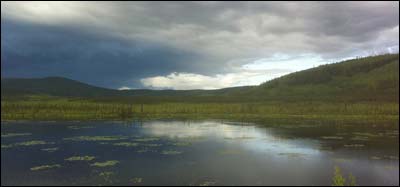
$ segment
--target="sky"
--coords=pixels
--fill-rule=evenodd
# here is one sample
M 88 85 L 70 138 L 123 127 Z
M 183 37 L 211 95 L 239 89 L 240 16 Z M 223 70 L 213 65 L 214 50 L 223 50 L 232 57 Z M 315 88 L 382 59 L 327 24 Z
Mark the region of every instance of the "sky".
M 399 2 L 254 2 L 104 2 L 7 2 L 1 1 L 1 77 L 14 77 L 33 78 L 53 76 L 60 76 L 107 88 L 120 89 L 214 89 L 237 86 L 256 85 L 289 73 L 351 58 L 386 53 L 399 53 Z

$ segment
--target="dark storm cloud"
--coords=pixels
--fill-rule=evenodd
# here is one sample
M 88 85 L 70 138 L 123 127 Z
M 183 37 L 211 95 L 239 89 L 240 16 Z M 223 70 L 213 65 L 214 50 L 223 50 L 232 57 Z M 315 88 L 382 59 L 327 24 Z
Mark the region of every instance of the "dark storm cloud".
M 1 47 L 1 73 L 3 77 L 28 77 L 61 76 L 69 77 L 97 85 L 109 87 L 118 88 L 124 85 L 131 85 L 143 77 L 164 74 L 174 71 L 190 71 L 197 68 L 201 68 L 202 64 L 197 63 L 190 59 L 202 59 L 198 55 L 183 50 L 179 50 L 151 42 L 126 40 L 120 38 L 101 35 L 94 35 L 91 33 L 79 32 L 67 28 L 25 23 L 7 20 L 3 20 L 1 30 L 2 34 Z M 186 63 L 189 61 L 193 62 L 190 64 Z M 136 86 L 140 86 L 138 81 Z
M 224 77 L 225 74 L 245 74 L 243 66 L 259 59 L 272 59 L 276 55 L 282 54 L 292 57 L 310 55 L 327 62 L 354 56 L 373 54 L 377 52 L 398 51 L 399 41 L 399 2 L 393 2 L 2 2 L 1 10 L 2 32 L 1 42 L 2 76 L 15 76 L 34 77 L 51 75 L 64 76 L 98 85 L 116 88 L 124 86 L 140 87 L 142 78 L 171 75 L 182 72 L 185 78 L 193 75 L 195 79 L 204 77 L 196 75 L 217 76 Z

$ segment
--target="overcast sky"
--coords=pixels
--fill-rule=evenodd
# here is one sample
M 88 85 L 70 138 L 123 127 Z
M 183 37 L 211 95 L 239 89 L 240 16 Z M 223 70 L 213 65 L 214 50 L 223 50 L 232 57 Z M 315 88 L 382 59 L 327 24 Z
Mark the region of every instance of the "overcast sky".
M 213 89 L 225 87 L 248 85 L 256 85 L 276 77 L 292 72 L 353 57 L 399 51 L 399 2 L 5 2 L 1 1 L 1 77 L 34 77 L 61 76 L 99 86 L 118 89 L 139 88 L 166 89 Z

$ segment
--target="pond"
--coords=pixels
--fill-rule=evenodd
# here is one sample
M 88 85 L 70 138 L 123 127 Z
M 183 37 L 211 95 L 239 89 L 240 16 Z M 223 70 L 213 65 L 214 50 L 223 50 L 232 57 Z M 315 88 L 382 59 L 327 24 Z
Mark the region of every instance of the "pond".
M 211 185 L 332 185 L 335 167 L 339 168 L 345 179 L 351 174 L 356 180 L 357 185 L 399 185 L 399 145 L 398 128 L 384 128 L 377 126 L 301 125 L 274 125 L 226 122 L 222 121 L 172 121 L 112 122 L 1 122 L 1 185 L 200 185 L 204 186 Z

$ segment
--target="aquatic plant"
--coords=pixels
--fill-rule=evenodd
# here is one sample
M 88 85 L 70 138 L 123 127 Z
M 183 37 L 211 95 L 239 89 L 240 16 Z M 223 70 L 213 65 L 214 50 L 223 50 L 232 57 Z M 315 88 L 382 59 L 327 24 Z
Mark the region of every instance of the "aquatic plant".
M 133 178 L 129 181 L 135 184 L 142 183 L 143 182 L 143 178 L 142 178 L 137 177 Z
M 350 172 L 347 181 L 348 181 L 346 184 L 346 178 L 344 177 L 343 176 L 339 167 L 337 166 L 335 166 L 334 169 L 334 175 L 332 179 L 332 186 L 356 186 L 356 180 L 355 176 L 353 176 Z
M 111 177 L 116 174 L 114 172 L 106 171 L 108 172 L 103 172 L 99 173 L 99 176 L 102 177 L 103 180 L 109 183 L 113 183 L 113 179 L 112 181 Z
M 205 181 L 202 183 L 198 185 L 200 186 L 212 186 L 216 184 L 216 181 Z
M 118 146 L 133 147 L 135 147 L 139 145 L 138 143 L 128 142 L 118 142 L 120 143 L 115 143 L 111 145 Z
M 28 146 L 41 145 L 52 144 L 56 144 L 53 142 L 48 142 L 40 140 L 33 140 L 31 141 L 21 142 L 13 144 L 11 145 L 14 146 Z
M 155 138 L 151 137 L 153 138 L 142 138 L 134 139 L 134 141 L 142 142 L 155 141 L 159 140 L 159 138 Z
M 4 145 L 6 144 L 1 144 L 1 148 L 4 149 L 5 149 L 13 147 L 13 145 L 12 144 Z
M 124 136 L 79 136 L 75 137 L 63 138 L 63 140 L 78 141 L 110 141 L 123 140 L 128 138 Z
M 356 185 L 356 180 L 355 176 L 354 176 L 350 173 L 348 177 L 349 183 L 348 181 L 348 186 L 356 186 L 357 184 Z
M 59 168 L 62 166 L 58 164 L 54 164 L 52 165 L 43 165 L 30 168 L 31 171 L 48 170 L 47 169 Z
M 175 142 L 177 143 L 172 143 L 172 145 L 177 146 L 189 146 L 193 144 L 190 142 Z
M 119 163 L 119 161 L 115 160 L 108 160 L 110 161 L 100 162 L 96 162 L 90 165 L 90 166 L 97 167 L 104 167 L 113 166 Z
M 362 144 L 345 144 L 344 147 L 349 147 L 358 148 L 363 147 L 366 145 Z
M 93 156 L 75 156 L 65 159 L 67 161 L 90 161 L 95 159 L 95 157 Z
M 344 137 L 336 136 L 323 136 L 320 138 L 324 139 L 335 140 L 342 140 L 343 138 Z
M 47 144 L 45 141 L 35 140 L 31 141 L 16 143 L 15 145 L 27 146 L 36 145 L 43 145 Z
M 20 136 L 28 136 L 33 134 L 30 133 L 10 133 L 6 134 L 1 134 L 1 138 L 13 137 Z
M 180 151 L 168 150 L 164 150 L 166 151 L 162 151 L 161 154 L 166 155 L 176 155 L 184 153 Z
M 367 141 L 370 139 L 368 137 L 358 136 L 354 136 L 356 137 L 352 137 L 351 140 L 360 141 Z
M 163 145 L 161 144 L 142 144 L 143 146 L 148 147 L 159 147 Z
M 343 177 L 340 169 L 338 166 L 335 166 L 334 170 L 333 182 L 332 186 L 345 186 L 346 179 Z

